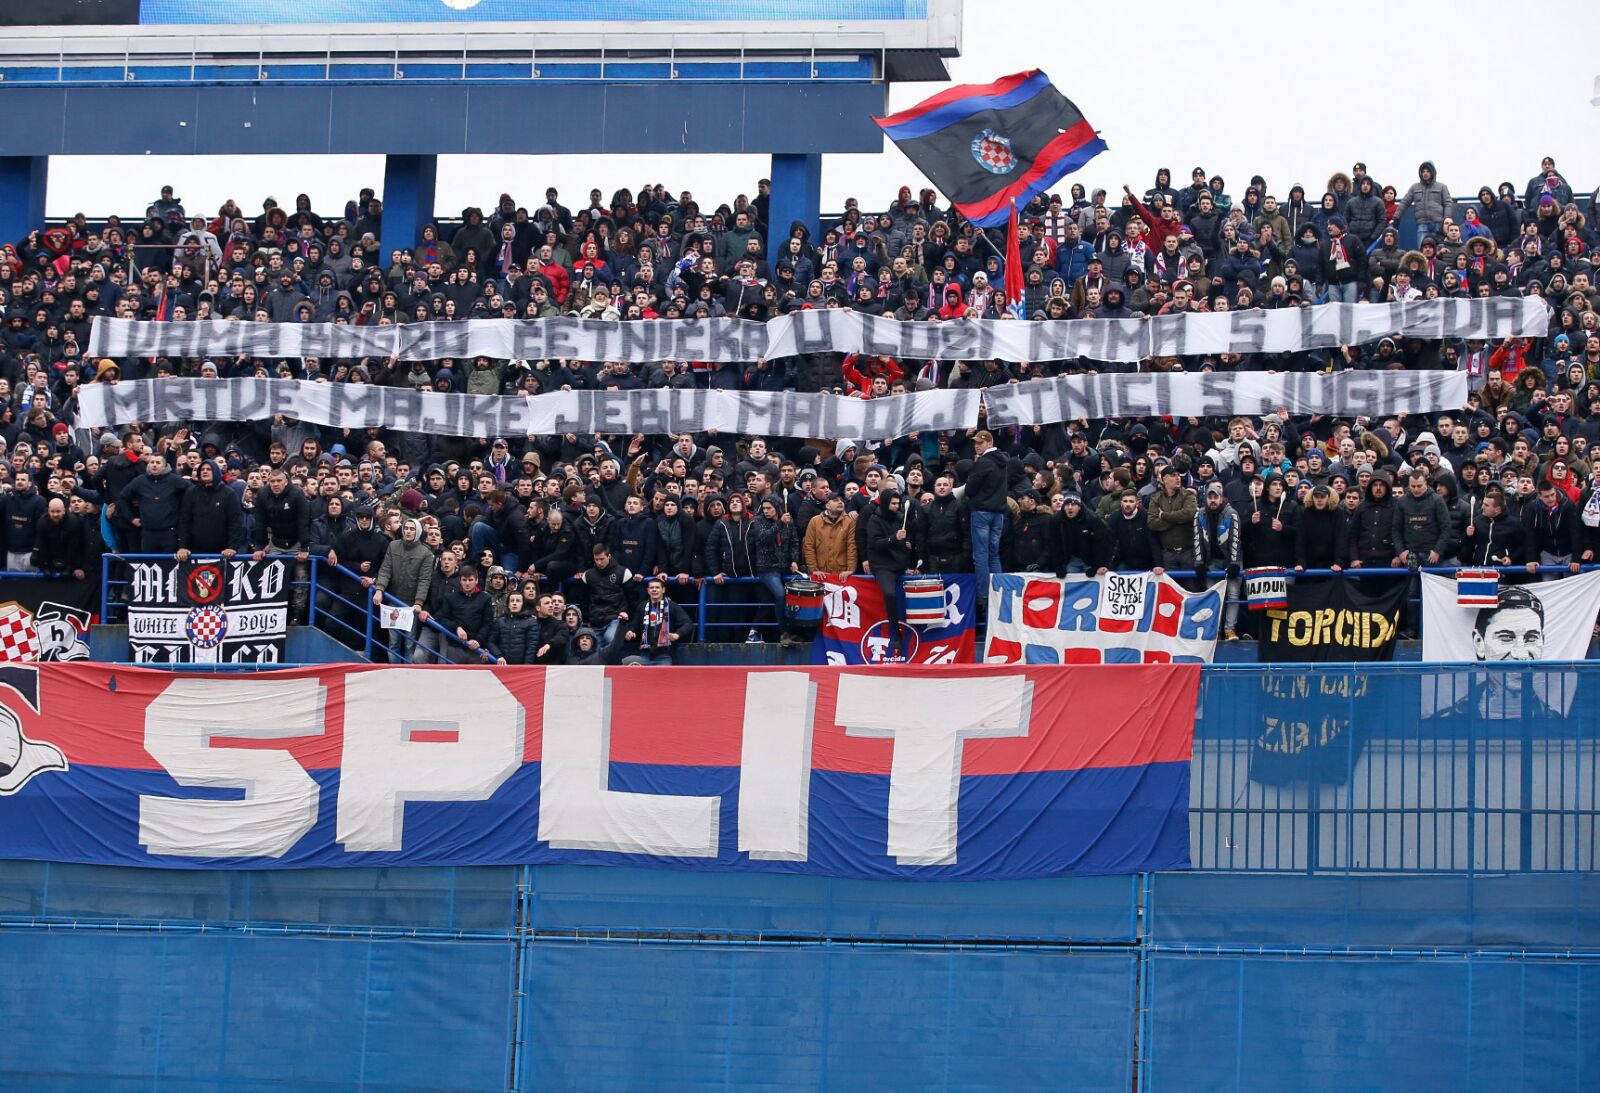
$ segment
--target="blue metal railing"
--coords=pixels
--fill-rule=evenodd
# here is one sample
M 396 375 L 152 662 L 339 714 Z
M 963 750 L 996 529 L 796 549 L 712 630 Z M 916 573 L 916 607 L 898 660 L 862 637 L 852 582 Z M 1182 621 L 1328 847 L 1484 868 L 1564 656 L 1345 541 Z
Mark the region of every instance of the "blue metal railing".
M 454 633 L 431 618 L 417 621 L 412 631 L 384 631 L 367 592 L 372 580 L 312 554 L 305 563 L 309 575 L 291 584 L 306 587 L 306 623 L 324 631 L 366 659 L 423 664 L 489 662 L 489 655 L 470 650 Z M 685 583 L 669 582 L 668 594 L 694 621 L 696 642 L 742 642 L 752 630 L 766 640 L 780 633 L 786 625 L 759 578 L 729 577 L 721 585 L 708 578 Z M 102 563 L 101 621 L 115 622 L 127 607 L 119 592 L 129 583 L 119 562 L 170 559 L 168 555 L 106 554 Z M 1375 579 L 1410 579 L 1420 572 L 1453 576 L 1459 567 L 1435 566 L 1413 570 L 1406 568 L 1314 569 L 1288 575 L 1291 583 L 1298 578 Z M 1563 577 L 1571 573 L 1569 565 L 1539 565 L 1530 570 L 1527 566 L 1492 567 L 1505 576 Z M 1413 591 L 1407 627 L 1421 637 L 1420 588 Z M 583 600 L 583 585 L 568 581 L 561 588 L 575 603 Z M 1166 574 L 1181 582 L 1197 582 L 1196 570 L 1168 570 Z M 385 603 L 400 607 L 410 606 L 386 594 Z M 1581 573 L 1600 569 L 1600 564 L 1580 565 Z M 1209 569 L 1209 580 L 1223 576 L 1221 569 Z M 41 577 L 36 573 L 0 574 L 0 576 Z M 1245 606 L 1243 599 L 1228 599 L 1227 605 Z M 296 562 L 296 555 L 271 555 Z M 986 620 L 976 620 L 981 633 Z M 195 556 L 213 561 L 219 556 Z

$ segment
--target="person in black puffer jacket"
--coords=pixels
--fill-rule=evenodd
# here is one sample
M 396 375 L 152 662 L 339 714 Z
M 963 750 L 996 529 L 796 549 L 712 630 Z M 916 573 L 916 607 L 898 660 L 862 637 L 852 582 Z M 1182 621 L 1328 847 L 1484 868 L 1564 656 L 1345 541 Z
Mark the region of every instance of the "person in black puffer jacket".
M 866 560 L 869 571 L 877 583 L 882 594 L 889 623 L 890 658 L 901 659 L 904 654 L 903 632 L 905 614 L 900 579 L 912 566 L 914 551 L 908 509 L 904 509 L 902 497 L 891 488 L 880 495 L 876 508 L 866 516 Z
M 501 665 L 535 664 L 534 655 L 539 647 L 536 643 L 540 634 L 540 620 L 527 610 L 525 599 L 522 592 L 514 589 L 507 594 L 506 614 L 495 622 L 488 646 L 490 655 Z

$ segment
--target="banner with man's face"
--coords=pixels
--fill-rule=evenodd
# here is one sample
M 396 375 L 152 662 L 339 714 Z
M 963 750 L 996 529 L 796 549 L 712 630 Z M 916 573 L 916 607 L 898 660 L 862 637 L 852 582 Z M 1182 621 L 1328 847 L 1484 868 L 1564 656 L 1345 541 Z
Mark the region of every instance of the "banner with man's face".
M 1482 675 L 1438 676 L 1450 693 L 1423 694 L 1423 716 L 1463 715 L 1491 720 L 1514 719 L 1540 715 L 1566 716 L 1574 688 L 1562 685 L 1562 673 L 1541 671 L 1537 676 L 1536 693 L 1523 694 L 1524 672 L 1512 670 L 1540 663 L 1587 659 L 1600 605 L 1600 571 L 1554 580 L 1515 585 L 1501 583 L 1494 606 L 1459 607 L 1455 578 L 1430 574 L 1422 575 L 1423 660 L 1429 662 L 1478 662 L 1507 670 Z

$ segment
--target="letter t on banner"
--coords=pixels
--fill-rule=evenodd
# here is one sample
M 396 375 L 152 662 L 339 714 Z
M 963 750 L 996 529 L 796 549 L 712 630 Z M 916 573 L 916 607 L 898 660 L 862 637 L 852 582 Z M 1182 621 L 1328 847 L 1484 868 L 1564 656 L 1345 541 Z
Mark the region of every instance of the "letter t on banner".
M 835 719 L 850 736 L 894 739 L 890 778 L 887 851 L 902 865 L 947 865 L 956 863 L 958 846 L 958 808 L 964 740 L 1028 736 L 1030 726 L 1032 687 L 1023 675 L 936 679 L 851 674 L 840 676 Z
M 573 666 L 545 668 L 545 689 L 538 838 L 556 849 L 590 850 L 672 857 L 717 857 L 721 798 L 633 793 L 608 789 L 611 721 L 609 682 L 600 669 Z

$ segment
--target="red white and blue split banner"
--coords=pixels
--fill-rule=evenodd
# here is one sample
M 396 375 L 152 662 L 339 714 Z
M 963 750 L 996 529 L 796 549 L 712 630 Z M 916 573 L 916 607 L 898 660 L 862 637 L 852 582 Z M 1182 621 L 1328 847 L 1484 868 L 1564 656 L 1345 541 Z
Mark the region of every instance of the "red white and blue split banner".
M 0 667 L 0 858 L 199 869 L 540 864 L 619 864 L 890 879 L 979 879 L 1121 873 L 1189 867 L 1189 775 L 1200 668 L 1138 664 L 1097 670 L 981 667 L 739 669 L 327 667 L 241 677 L 74 663 Z
M 1225 582 L 1218 581 L 1202 592 L 1188 592 L 1167 574 L 1129 572 L 1061 578 L 1031 574 L 997 574 L 992 577 L 984 659 L 989 664 L 1074 665 L 1180 663 L 1211 663 L 1223 614 Z

